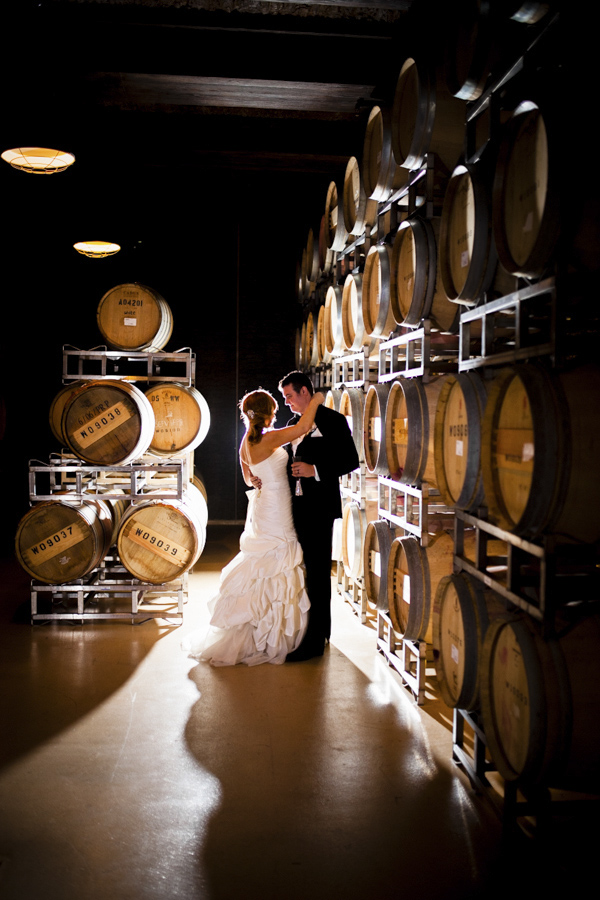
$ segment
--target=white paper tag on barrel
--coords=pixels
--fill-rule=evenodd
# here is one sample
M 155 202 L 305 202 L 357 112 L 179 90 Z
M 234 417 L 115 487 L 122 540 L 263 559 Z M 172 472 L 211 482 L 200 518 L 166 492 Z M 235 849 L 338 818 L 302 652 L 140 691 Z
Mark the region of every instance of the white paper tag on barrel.
M 119 402 L 99 413 L 94 412 L 89 421 L 89 423 L 74 429 L 70 433 L 70 437 L 78 441 L 83 448 L 90 446 L 117 428 L 126 421 L 131 418 L 132 414 L 123 403 Z
M 46 537 L 27 548 L 21 550 L 22 558 L 26 565 L 31 566 L 42 563 L 62 553 L 82 541 L 87 537 L 86 531 L 80 522 L 74 522 L 54 532 L 49 533 Z
M 138 526 L 132 521 L 130 525 L 124 532 L 125 537 L 148 550 L 152 553 L 156 554 L 170 561 L 176 560 L 181 561 L 183 565 L 187 565 L 191 554 L 189 550 L 155 530 Z

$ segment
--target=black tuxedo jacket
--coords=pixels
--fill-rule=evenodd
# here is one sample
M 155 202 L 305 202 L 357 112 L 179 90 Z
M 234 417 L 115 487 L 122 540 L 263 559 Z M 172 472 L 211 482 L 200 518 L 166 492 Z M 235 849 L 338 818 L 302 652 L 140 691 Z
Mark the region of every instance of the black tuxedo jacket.
M 294 493 L 296 481 L 291 475 L 291 462 L 293 451 L 291 444 L 287 445 L 289 457 L 288 472 L 293 501 L 294 517 L 298 506 L 312 515 L 322 515 L 331 520 L 342 516 L 341 501 L 339 487 L 339 477 L 352 471 L 360 464 L 354 441 L 345 417 L 322 404 L 318 409 L 315 418 L 317 433 L 311 432 L 303 438 L 296 448 L 296 454 L 302 461 L 316 466 L 319 476 L 319 482 L 314 478 L 302 478 L 303 497 L 297 499 Z M 300 416 L 294 416 L 287 425 L 295 424 Z

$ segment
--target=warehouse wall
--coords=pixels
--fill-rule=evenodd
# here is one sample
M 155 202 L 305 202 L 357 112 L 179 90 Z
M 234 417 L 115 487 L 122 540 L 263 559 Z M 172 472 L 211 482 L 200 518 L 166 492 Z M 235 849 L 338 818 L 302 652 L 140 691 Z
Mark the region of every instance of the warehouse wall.
M 36 177 L 17 172 L 2 163 L 4 275 L 4 321 L 1 392 L 6 403 L 6 430 L 0 449 L 5 481 L 4 554 L 11 555 L 15 525 L 28 506 L 27 460 L 48 458 L 48 454 L 59 449 L 48 425 L 48 409 L 61 384 L 63 344 L 89 349 L 103 342 L 96 324 L 96 307 L 108 289 L 126 281 L 140 281 L 159 291 L 173 310 L 174 328 L 167 350 L 190 346 L 197 356 L 196 384 L 211 406 L 212 425 L 207 439 L 196 452 L 196 461 L 208 490 L 210 519 L 237 520 L 245 517 L 246 500 L 236 455 L 241 425 L 236 405 L 244 392 L 260 385 L 275 392 L 279 378 L 294 366 L 294 336 L 301 312 L 295 298 L 295 275 L 298 247 L 304 243 L 309 226 L 303 211 L 322 207 L 327 185 L 322 178 L 300 174 L 244 173 L 227 182 L 214 172 L 160 171 L 150 180 L 140 180 L 132 167 L 118 182 L 99 172 L 91 184 L 74 170 L 50 177 Z M 98 238 L 120 241 L 124 249 L 114 257 L 96 261 L 79 256 L 71 247 L 75 240 Z M 287 410 L 277 420 L 285 422 Z

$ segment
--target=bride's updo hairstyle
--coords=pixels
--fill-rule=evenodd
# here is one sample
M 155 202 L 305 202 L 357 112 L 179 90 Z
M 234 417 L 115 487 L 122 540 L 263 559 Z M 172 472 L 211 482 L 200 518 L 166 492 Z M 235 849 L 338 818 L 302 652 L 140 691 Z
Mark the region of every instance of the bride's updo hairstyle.
M 274 397 L 267 391 L 261 389 L 247 394 L 242 399 L 239 404 L 242 415 L 248 430 L 248 443 L 253 444 L 260 442 L 264 430 L 268 421 L 274 416 L 278 409 L 278 405 Z

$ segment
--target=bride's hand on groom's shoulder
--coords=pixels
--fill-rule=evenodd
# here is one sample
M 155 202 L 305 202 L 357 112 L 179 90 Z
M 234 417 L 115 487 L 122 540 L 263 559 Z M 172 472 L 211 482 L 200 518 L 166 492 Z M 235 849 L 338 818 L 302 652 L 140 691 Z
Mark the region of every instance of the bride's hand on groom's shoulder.
M 314 393 L 314 397 L 317 401 L 319 405 L 323 404 L 325 401 L 325 396 L 321 391 Z

